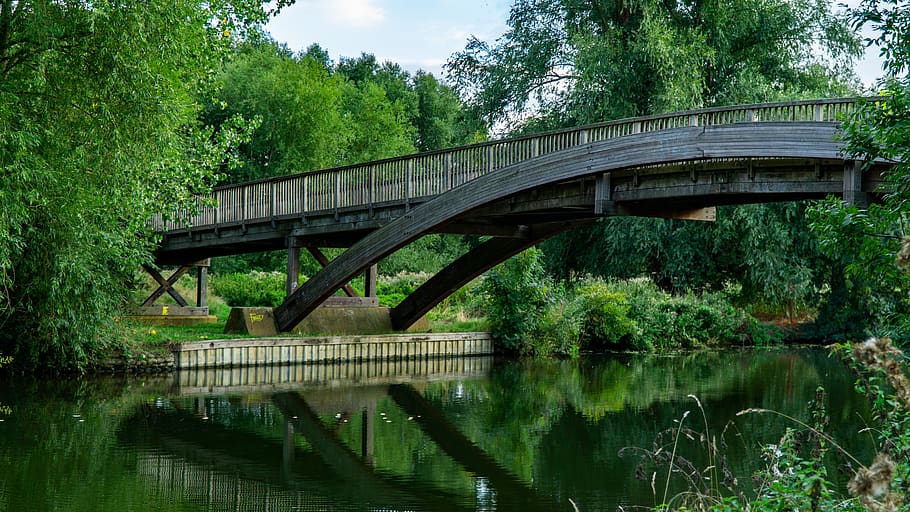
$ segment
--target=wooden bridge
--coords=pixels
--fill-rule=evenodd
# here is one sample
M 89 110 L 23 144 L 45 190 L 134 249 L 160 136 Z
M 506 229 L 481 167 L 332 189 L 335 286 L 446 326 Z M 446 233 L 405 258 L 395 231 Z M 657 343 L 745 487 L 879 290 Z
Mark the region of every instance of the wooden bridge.
M 395 329 L 407 328 L 436 304 L 481 273 L 518 252 L 560 232 L 604 216 L 633 215 L 712 220 L 715 205 L 796 200 L 840 196 L 850 202 L 865 202 L 878 185 L 884 163 L 864 174 L 857 163 L 843 156 L 839 122 L 856 107 L 853 99 L 818 100 L 723 107 L 636 118 L 511 139 L 218 188 L 210 198 L 200 198 L 196 215 L 177 215 L 177 220 L 152 219 L 153 228 L 164 236 L 156 256 L 158 265 L 185 265 L 215 256 L 281 249 L 288 249 L 288 298 L 274 313 L 278 331 L 288 331 L 349 281 L 401 247 L 431 232 L 484 235 L 492 237 L 442 270 L 390 312 Z M 349 248 L 306 282 L 296 286 L 299 248 L 309 248 L 318 258 L 320 246 Z

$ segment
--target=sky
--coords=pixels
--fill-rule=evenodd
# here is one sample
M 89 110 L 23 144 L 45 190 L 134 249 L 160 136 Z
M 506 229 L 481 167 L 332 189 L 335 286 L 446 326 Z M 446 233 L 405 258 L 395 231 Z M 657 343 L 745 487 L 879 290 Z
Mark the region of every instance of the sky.
M 277 41 L 286 43 L 292 51 L 300 51 L 317 42 L 336 63 L 340 57 L 357 57 L 364 52 L 374 54 L 379 62 L 390 61 L 397 63 L 411 73 L 421 69 L 443 78 L 442 66 L 453 53 L 463 50 L 467 40 L 472 35 L 483 41 L 492 42 L 505 32 L 511 0 L 297 0 L 295 4 L 285 9 L 267 25 L 267 29 Z M 857 63 L 857 72 L 864 84 L 871 85 L 880 74 L 881 66 L 877 49 L 871 48 L 864 59 Z M 855 6 L 861 0 L 846 0 L 847 5 Z
M 511 0 L 297 0 L 295 4 L 285 9 L 267 25 L 267 29 L 277 41 L 286 43 L 292 51 L 301 51 L 315 42 L 328 51 L 333 61 L 337 62 L 340 57 L 358 57 L 364 52 L 374 54 L 379 62 L 390 61 L 397 63 L 412 73 L 421 69 L 442 78 L 442 66 L 453 53 L 463 49 L 468 38 L 472 35 L 484 41 L 493 41 L 506 30 L 506 21 Z

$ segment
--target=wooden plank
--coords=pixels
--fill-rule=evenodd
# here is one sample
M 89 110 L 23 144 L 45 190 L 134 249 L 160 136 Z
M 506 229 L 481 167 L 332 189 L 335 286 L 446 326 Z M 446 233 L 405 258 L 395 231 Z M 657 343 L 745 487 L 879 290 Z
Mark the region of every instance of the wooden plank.
M 300 248 L 292 243 L 290 243 L 287 252 L 286 275 L 286 296 L 290 296 L 299 285 L 300 253 Z
M 156 305 L 152 306 L 140 306 L 134 309 L 134 315 L 145 316 L 206 316 L 210 313 L 208 307 L 182 307 L 174 305 Z
M 367 268 L 364 275 L 364 296 L 368 298 L 377 298 L 378 272 L 378 265 L 374 264 Z
M 330 296 L 320 305 L 330 307 L 379 307 L 379 302 L 377 297 L 358 297 L 336 296 Z

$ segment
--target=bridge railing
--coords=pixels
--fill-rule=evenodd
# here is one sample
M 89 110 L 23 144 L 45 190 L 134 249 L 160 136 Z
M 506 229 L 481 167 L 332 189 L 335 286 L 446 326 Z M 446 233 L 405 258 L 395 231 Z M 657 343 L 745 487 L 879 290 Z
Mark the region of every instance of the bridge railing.
M 197 213 L 179 212 L 169 220 L 159 215 L 150 220 L 152 229 L 159 232 L 184 231 L 188 228 L 204 228 L 251 223 L 355 207 L 368 207 L 394 201 L 407 203 L 412 200 L 432 197 L 493 171 L 533 158 L 576 146 L 640 133 L 694 126 L 706 126 L 761 122 L 840 122 L 856 107 L 855 99 L 824 99 L 711 108 L 627 119 L 527 136 L 493 141 L 467 146 L 299 174 L 216 188 L 213 193 L 215 207 L 202 206 L 207 202 L 199 198 Z

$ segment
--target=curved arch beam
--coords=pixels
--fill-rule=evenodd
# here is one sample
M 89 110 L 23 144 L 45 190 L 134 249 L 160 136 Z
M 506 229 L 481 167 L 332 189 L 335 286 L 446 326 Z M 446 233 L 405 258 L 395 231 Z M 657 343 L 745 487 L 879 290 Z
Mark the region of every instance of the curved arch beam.
M 338 288 L 368 267 L 437 226 L 463 213 L 522 191 L 587 175 L 648 165 L 709 159 L 787 158 L 824 159 L 842 159 L 841 144 L 834 139 L 840 128 L 836 123 L 808 122 L 804 123 L 758 123 L 718 126 L 678 128 L 664 131 L 639 134 L 586 144 L 516 164 L 499 170 L 467 183 L 433 199 L 367 236 L 333 261 L 304 284 L 274 311 L 278 331 L 287 331 L 302 320 Z
M 406 297 L 400 304 L 390 310 L 392 326 L 394 330 L 405 330 L 447 297 L 481 274 L 512 256 L 559 233 L 580 225 L 589 223 L 596 219 L 592 218 L 573 222 L 553 223 L 531 226 L 526 236 L 519 238 L 491 238 L 454 261 L 432 277 Z

